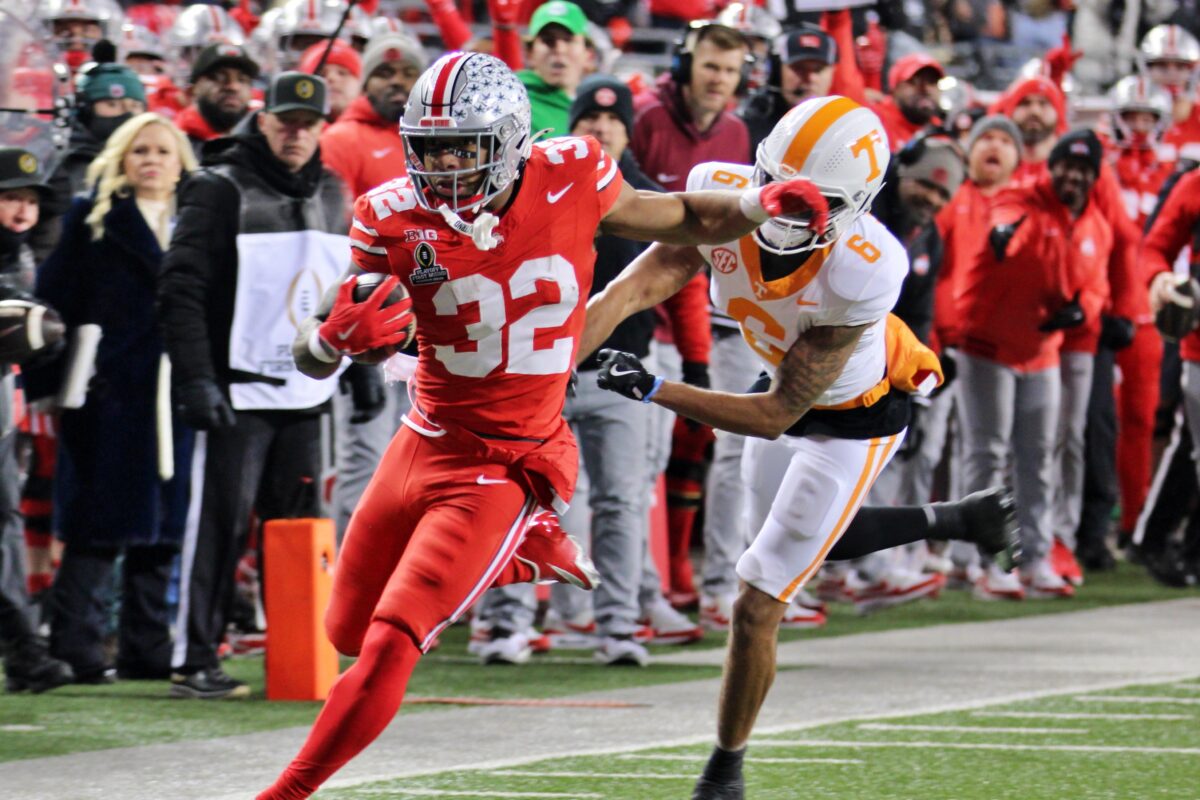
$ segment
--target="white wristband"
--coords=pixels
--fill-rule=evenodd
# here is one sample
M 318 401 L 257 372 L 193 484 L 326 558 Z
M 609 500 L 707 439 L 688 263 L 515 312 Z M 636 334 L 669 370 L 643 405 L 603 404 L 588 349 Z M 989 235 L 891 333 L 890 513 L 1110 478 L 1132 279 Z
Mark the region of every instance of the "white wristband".
M 746 218 L 756 223 L 761 224 L 770 219 L 770 214 L 768 214 L 761 204 L 760 195 L 762 187 L 755 187 L 746 190 L 741 194 L 739 203 L 741 212 Z
M 340 361 L 342 357 L 341 352 L 333 349 L 320 335 L 319 328 L 314 327 L 308 341 L 308 349 L 311 355 L 318 360 L 324 363 L 336 363 Z

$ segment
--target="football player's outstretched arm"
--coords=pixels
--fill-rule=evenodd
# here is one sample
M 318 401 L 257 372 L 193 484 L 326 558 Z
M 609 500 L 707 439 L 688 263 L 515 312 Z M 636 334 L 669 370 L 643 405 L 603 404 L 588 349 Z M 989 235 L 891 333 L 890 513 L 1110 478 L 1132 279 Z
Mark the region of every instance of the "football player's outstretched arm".
M 601 386 L 634 396 L 648 394 L 653 402 L 687 417 L 721 430 L 768 439 L 776 439 L 796 423 L 840 375 L 868 324 L 857 326 L 815 326 L 801 334 L 785 355 L 768 392 L 755 394 L 736 394 L 700 389 L 686 384 L 659 380 L 643 372 L 640 381 L 633 376 L 628 354 L 615 354 L 624 357 L 617 369 L 613 368 L 618 360 L 612 356 L 602 361 L 598 380 Z M 637 386 L 633 393 L 624 392 L 622 384 Z M 651 385 L 657 385 L 656 389 L 645 391 Z
M 734 241 L 751 232 L 772 217 L 812 213 L 812 227 L 818 232 L 823 232 L 828 213 L 827 202 L 816 187 L 806 179 L 796 178 L 738 191 L 702 191 L 675 193 L 661 193 L 636 190 L 626 183 L 600 226 L 604 233 L 641 241 L 656 241 L 676 245 L 719 244 Z
M 607 287 L 588 300 L 586 322 L 576 363 L 581 362 L 602 344 L 622 321 L 639 312 L 651 308 L 677 293 L 704 265 L 703 257 L 694 246 L 675 246 L 658 243 L 653 245 L 636 258 Z
M 298 331 L 292 346 L 292 354 L 300 372 L 314 379 L 324 379 L 334 374 L 341 364 L 341 358 L 326 350 L 326 359 L 319 359 L 311 349 L 314 342 L 314 335 L 333 307 L 340 285 L 352 275 L 362 274 L 362 270 L 352 264 L 336 283 L 327 290 L 321 301 L 316 314 L 303 320 L 298 327 Z M 332 361 L 327 359 L 333 357 Z

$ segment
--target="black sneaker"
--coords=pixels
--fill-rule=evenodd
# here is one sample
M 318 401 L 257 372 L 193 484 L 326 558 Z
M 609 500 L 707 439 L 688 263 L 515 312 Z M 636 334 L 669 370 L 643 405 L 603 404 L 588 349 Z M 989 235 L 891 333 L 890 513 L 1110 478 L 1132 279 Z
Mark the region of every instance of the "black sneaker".
M 36 694 L 75 682 L 76 677 L 69 663 L 50 657 L 43 641 L 35 637 L 24 644 L 14 648 L 12 653 L 6 657 L 4 664 L 6 680 L 6 691 L 13 693 L 28 691 Z
M 250 689 L 247 684 L 230 677 L 219 666 L 186 675 L 178 673 L 171 674 L 170 698 L 211 699 L 240 699 L 249 697 Z
M 999 487 L 972 493 L 958 501 L 932 504 L 941 516 L 950 511 L 949 522 L 957 528 L 948 537 L 974 543 L 1004 571 L 1008 572 L 1022 563 L 1021 543 L 1015 510 L 1015 501 L 1011 492 L 1005 488 Z
M 718 783 L 703 777 L 699 778 L 693 789 L 691 800 L 744 800 L 745 794 L 744 780 L 739 776 L 737 780 L 731 783 Z

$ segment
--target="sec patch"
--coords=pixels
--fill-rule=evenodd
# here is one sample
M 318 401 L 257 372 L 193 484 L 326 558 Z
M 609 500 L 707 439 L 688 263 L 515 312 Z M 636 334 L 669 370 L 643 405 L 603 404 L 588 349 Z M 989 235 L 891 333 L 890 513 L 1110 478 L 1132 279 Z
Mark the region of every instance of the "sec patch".
M 737 267 L 737 255 L 731 250 L 723 247 L 714 249 L 711 254 L 711 265 L 718 273 L 727 274 L 734 272 Z

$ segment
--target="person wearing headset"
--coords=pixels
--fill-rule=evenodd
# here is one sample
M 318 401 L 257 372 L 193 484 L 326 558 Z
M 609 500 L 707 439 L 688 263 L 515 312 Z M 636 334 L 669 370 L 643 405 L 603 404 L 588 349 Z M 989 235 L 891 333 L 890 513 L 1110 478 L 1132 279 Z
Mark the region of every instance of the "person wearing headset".
M 788 110 L 809 98 L 829 95 L 839 52 L 835 40 L 823 30 L 809 26 L 801 26 L 781 34 L 772 42 L 767 83 L 748 97 L 739 113 L 749 129 L 752 147 L 756 148 Z

